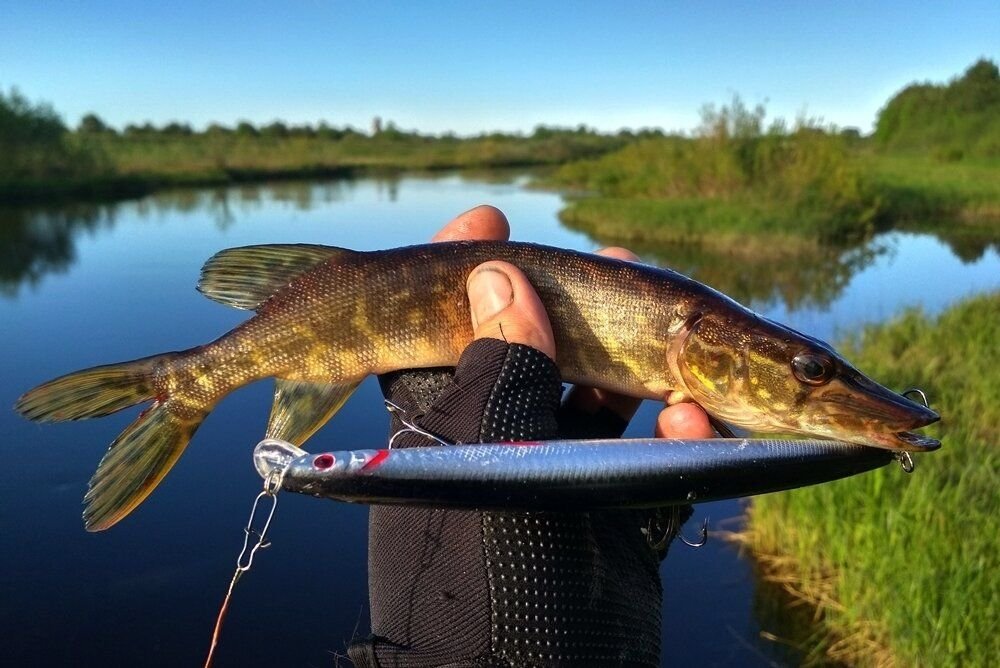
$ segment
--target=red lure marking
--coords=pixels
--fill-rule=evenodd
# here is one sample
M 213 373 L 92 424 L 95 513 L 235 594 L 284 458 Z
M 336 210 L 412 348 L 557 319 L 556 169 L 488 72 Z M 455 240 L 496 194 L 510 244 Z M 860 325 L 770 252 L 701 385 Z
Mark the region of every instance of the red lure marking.
M 365 463 L 361 470 L 364 471 L 370 470 L 378 467 L 389 457 L 390 453 L 388 449 L 379 449 L 376 453 L 370 460 Z
M 514 446 L 535 446 L 542 445 L 545 441 L 514 441 L 512 442 L 503 443 L 503 445 Z
M 313 466 L 318 469 L 323 470 L 331 468 L 335 462 L 335 457 L 330 454 L 323 454 L 316 457 L 313 462 Z

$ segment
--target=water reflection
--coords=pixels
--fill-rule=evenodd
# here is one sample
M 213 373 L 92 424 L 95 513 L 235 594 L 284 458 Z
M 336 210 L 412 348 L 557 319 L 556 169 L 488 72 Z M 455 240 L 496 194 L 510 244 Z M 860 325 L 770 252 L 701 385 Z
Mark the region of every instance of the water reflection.
M 946 229 L 936 231 L 932 234 L 950 249 L 954 255 L 960 259 L 964 264 L 970 264 L 979 261 L 991 249 L 995 252 L 1000 253 L 1000 238 L 997 234 L 986 231 L 979 232 L 955 231 Z
M 76 259 L 75 240 L 77 235 L 83 232 L 93 232 L 101 228 L 111 228 L 115 224 L 113 207 L 84 204 L 48 210 L 0 207 L 0 295 L 7 297 L 16 297 L 22 285 L 36 286 L 47 274 L 66 272 Z
M 632 249 L 647 261 L 679 271 L 713 287 L 746 305 L 763 306 L 781 303 L 789 310 L 828 305 L 837 299 L 855 274 L 868 266 L 888 249 L 878 239 L 855 247 L 828 246 L 794 243 L 751 244 L 757 250 L 748 250 L 747 246 L 723 248 L 696 244 L 632 245 Z
M 768 642 L 767 652 L 776 656 L 782 665 L 820 665 L 830 668 L 846 667 L 853 664 L 829 656 L 827 650 L 833 640 L 817 625 L 817 607 L 815 603 L 794 595 L 787 590 L 782 580 L 773 578 L 759 563 L 753 563 L 756 585 L 753 598 L 753 612 L 761 628 L 761 638 Z
M 306 211 L 345 199 L 356 186 L 352 180 L 325 182 L 282 182 L 263 186 L 259 185 L 200 190 L 186 189 L 169 190 L 139 200 L 114 203 L 83 202 L 53 207 L 0 207 L 0 295 L 6 298 L 16 298 L 22 286 L 36 286 L 46 275 L 66 272 L 76 260 L 76 245 L 79 235 L 111 230 L 121 216 L 141 222 L 153 222 L 174 214 L 202 213 L 210 217 L 218 229 L 225 230 L 236 224 L 240 217 L 260 209 L 269 202 L 291 205 L 296 210 Z M 385 179 L 378 187 L 387 189 L 392 200 L 398 188 L 398 179 Z
M 129 414 L 42 429 L 19 418 L 10 408 L 23 389 L 71 369 L 208 341 L 247 316 L 196 297 L 191 286 L 204 259 L 225 246 L 306 241 L 372 250 L 427 239 L 447 217 L 480 202 L 491 202 L 508 212 L 518 238 L 587 251 L 598 243 L 557 224 L 558 195 L 524 189 L 524 174 L 504 175 L 486 182 L 463 175 L 438 174 L 348 181 L 292 182 L 195 191 L 171 191 L 136 201 L 46 209 L 0 209 L 0 286 L 9 299 L 0 299 L 0 315 L 12 353 L 1 355 L 0 430 L 13 445 L 4 452 L 9 470 L 19 472 L 0 481 L 0 521 L 15 549 L 0 550 L 0 625 L 6 632 L 5 656 L 11 665 L 190 665 L 200 658 L 231 568 L 235 540 L 260 481 L 248 460 L 250 446 L 258 440 L 272 399 L 269 383 L 256 384 L 225 399 L 167 481 L 134 517 L 100 538 L 82 532 L 79 520 L 79 500 L 110 436 L 127 425 Z M 982 258 L 967 268 L 930 235 L 894 235 L 873 246 L 824 250 L 741 245 L 742 254 L 699 248 L 638 248 L 646 257 L 695 275 L 745 301 L 775 301 L 773 308 L 758 307 L 764 314 L 826 339 L 836 330 L 890 317 L 905 305 L 922 304 L 932 312 L 968 293 L 997 286 L 1000 257 L 983 244 L 946 240 L 963 258 Z M 246 584 L 224 634 L 223 652 L 230 664 L 323 665 L 355 634 L 366 634 L 366 509 L 303 498 L 284 499 L 274 531 L 274 546 Z M 780 637 L 793 637 L 750 610 L 753 583 L 750 568 L 729 546 L 710 541 L 704 549 L 671 551 L 665 566 L 664 643 L 674 664 L 759 666 L 798 662 L 793 652 L 786 661 L 759 640 L 760 626 Z M 386 423 L 377 384 L 368 380 L 314 443 L 316 450 L 384 443 Z M 316 572 L 317 564 L 332 564 L 349 578 L 311 578 L 307 593 L 290 574 Z M 738 501 L 698 506 L 699 517 L 732 517 L 741 511 Z M 645 403 L 629 435 L 648 436 L 659 407 Z M 286 643 L 257 643 L 263 628 Z M 272 614 L 264 621 L 252 612 L 261 600 Z M 51 628 L 68 642 L 46 642 Z M 782 304 L 821 304 L 830 306 L 790 309 Z M 69 276 L 44 282 L 59 271 Z
M 119 217 L 152 222 L 174 214 L 206 214 L 219 230 L 228 230 L 242 218 L 271 204 L 285 205 L 295 211 L 312 211 L 333 203 L 352 199 L 360 184 L 374 185 L 376 197 L 382 201 L 397 202 L 403 174 L 388 174 L 364 180 L 290 181 L 201 190 L 183 189 L 167 191 L 135 201 L 112 204 L 77 204 L 55 208 L 0 208 L 0 296 L 16 297 L 21 285 L 35 285 L 49 273 L 65 272 L 74 261 L 77 235 L 111 228 Z M 825 307 L 838 299 L 853 276 L 886 252 L 886 246 L 877 239 L 852 246 L 824 246 L 816 243 L 790 240 L 749 238 L 743 243 L 724 246 L 696 243 L 630 245 L 644 259 L 682 272 L 710 285 L 741 302 L 760 308 L 780 303 L 788 312 L 810 307 Z M 1000 242 L 995 235 L 950 231 L 946 228 L 933 233 L 965 264 L 976 262 L 991 248 L 1000 251 Z M 494 172 L 470 176 L 497 184 L 524 185 L 524 174 L 512 172 Z

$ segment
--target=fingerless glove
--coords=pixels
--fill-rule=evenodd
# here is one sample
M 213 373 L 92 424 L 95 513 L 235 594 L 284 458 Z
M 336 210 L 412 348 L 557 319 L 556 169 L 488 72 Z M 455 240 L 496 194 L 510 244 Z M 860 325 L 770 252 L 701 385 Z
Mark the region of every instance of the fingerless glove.
M 482 512 L 373 505 L 369 520 L 369 584 L 372 636 L 349 647 L 349 657 L 359 667 L 655 666 L 660 662 L 661 585 L 658 570 L 661 555 L 649 547 L 644 531 L 650 513 L 630 510 L 569 513 Z M 468 346 L 455 369 L 394 373 L 379 378 L 384 394 L 423 429 L 454 443 L 542 440 L 559 437 L 603 438 L 620 436 L 627 422 L 606 408 L 595 415 L 560 406 L 562 387 L 556 364 L 536 348 L 484 338 Z M 425 436 L 402 432 L 393 447 L 433 446 Z M 393 418 L 393 434 L 403 426 Z

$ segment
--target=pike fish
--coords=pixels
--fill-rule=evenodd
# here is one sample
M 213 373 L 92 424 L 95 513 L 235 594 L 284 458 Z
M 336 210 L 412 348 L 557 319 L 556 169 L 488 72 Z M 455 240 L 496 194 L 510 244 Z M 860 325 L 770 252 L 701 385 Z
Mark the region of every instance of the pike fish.
M 91 479 L 83 517 L 88 531 L 104 530 L 121 520 L 146 498 L 175 463 L 207 414 L 229 392 L 264 377 L 276 377 L 276 388 L 266 436 L 301 445 L 339 409 L 364 377 L 396 370 L 454 365 L 473 336 L 465 287 L 471 269 L 488 260 L 508 261 L 525 272 L 545 305 L 556 337 L 557 362 L 564 380 L 643 398 L 698 402 L 715 419 L 757 432 L 802 434 L 901 451 L 934 450 L 941 443 L 911 431 L 940 419 L 933 411 L 870 380 L 824 342 L 762 317 L 709 287 L 673 271 L 579 252 L 517 242 L 458 241 L 367 252 L 314 245 L 261 245 L 224 250 L 207 260 L 197 289 L 211 299 L 256 314 L 210 344 L 67 374 L 30 390 L 17 401 L 16 410 L 33 421 L 58 421 L 97 417 L 149 401 L 149 405 L 111 445 Z

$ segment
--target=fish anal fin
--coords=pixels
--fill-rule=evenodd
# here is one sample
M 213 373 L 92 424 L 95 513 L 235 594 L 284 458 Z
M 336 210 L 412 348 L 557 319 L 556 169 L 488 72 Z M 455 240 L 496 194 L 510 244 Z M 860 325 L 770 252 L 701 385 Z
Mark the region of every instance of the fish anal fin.
M 322 383 L 277 379 L 273 405 L 267 429 L 267 437 L 283 440 L 298 446 L 304 442 L 340 409 L 357 387 L 358 380 L 340 384 Z
M 349 250 L 328 246 L 301 244 L 273 244 L 241 247 L 220 251 L 208 260 L 203 267 L 197 289 L 207 297 L 220 303 L 242 309 L 255 310 L 276 292 L 287 285 L 299 275 L 333 258 L 353 253 Z

